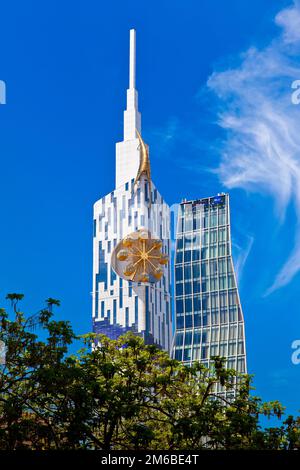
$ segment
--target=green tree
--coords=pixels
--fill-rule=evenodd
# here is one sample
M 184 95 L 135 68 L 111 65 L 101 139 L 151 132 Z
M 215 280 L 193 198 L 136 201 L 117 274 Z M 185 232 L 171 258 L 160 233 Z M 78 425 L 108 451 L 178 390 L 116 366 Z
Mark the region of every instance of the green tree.
M 20 294 L 8 294 L 7 298 L 12 302 L 15 318 L 10 320 L 7 313 L 4 309 L 0 309 L 0 339 L 5 346 L 5 363 L 1 366 L 0 381 L 0 449 L 11 449 L 29 447 L 40 449 L 41 448 L 59 447 L 58 435 L 52 421 L 52 413 L 47 411 L 47 403 L 54 401 L 48 399 L 51 390 L 40 396 L 40 390 L 44 382 L 50 382 L 52 375 L 57 381 L 62 371 L 68 369 L 68 360 L 64 357 L 75 336 L 69 322 L 58 322 L 51 320 L 52 313 L 47 308 L 26 319 L 24 315 L 18 308 L 18 303 L 24 296 Z M 46 341 L 39 340 L 38 336 L 31 331 L 35 325 L 46 331 L 47 337 Z
M 158 449 L 182 450 L 187 449 L 300 449 L 300 418 L 288 417 L 280 426 L 264 429 L 260 428 L 259 421 L 261 415 L 281 417 L 284 408 L 278 402 L 264 403 L 251 393 L 251 378 L 226 369 L 224 359 L 215 356 L 213 369 L 209 370 L 198 363 L 188 367 L 170 358 L 167 353 L 152 345 L 145 345 L 142 338 L 129 333 L 114 341 L 102 335 L 88 334 L 80 338 L 86 345 L 74 355 L 67 354 L 70 344 L 77 339 L 69 322 L 53 320 L 53 307 L 59 307 L 59 301 L 49 298 L 46 302 L 46 308 L 27 318 L 19 309 L 20 294 L 11 294 L 6 297 L 12 302 L 14 319 L 10 319 L 5 309 L 0 311 L 0 339 L 5 345 L 6 359 L 0 370 L 0 449 L 121 449 L 125 450 Z M 232 390 L 238 379 L 237 394 L 234 400 L 228 401 L 215 393 L 215 387 L 218 382 L 228 391 Z M 39 335 L 32 332 L 37 327 L 41 330 Z

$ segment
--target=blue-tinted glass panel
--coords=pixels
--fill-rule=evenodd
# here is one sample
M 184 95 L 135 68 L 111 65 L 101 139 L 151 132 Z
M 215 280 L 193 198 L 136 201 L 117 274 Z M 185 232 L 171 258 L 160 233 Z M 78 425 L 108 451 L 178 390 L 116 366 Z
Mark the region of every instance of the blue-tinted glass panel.
M 126 307 L 125 312 L 125 317 L 126 327 L 130 326 L 129 325 L 129 309 L 130 308 Z
M 183 283 L 177 283 L 176 286 L 176 296 L 180 296 L 183 295 Z
M 193 284 L 193 291 L 194 293 L 198 293 L 200 292 L 200 288 L 201 284 L 200 285 L 200 280 L 196 281 L 194 281 Z
M 185 345 L 191 345 L 192 343 L 192 332 L 190 331 L 188 332 L 186 332 L 185 335 Z
M 175 273 L 176 281 L 182 281 L 183 279 L 183 268 L 181 267 L 176 267 L 175 269 Z
M 113 303 L 113 323 L 116 324 L 117 322 L 117 302 L 114 298 Z
M 200 345 L 201 335 L 200 331 L 195 331 L 194 334 L 194 346 L 196 345 Z
M 209 275 L 208 262 L 202 262 L 201 265 L 201 276 L 203 277 L 207 277 Z
M 179 330 L 180 329 L 184 328 L 184 317 L 183 315 L 181 316 L 177 316 L 176 319 L 176 326 Z
M 138 324 L 138 312 L 139 314 L 138 309 L 138 296 L 135 296 L 135 324 L 137 328 Z
M 185 348 L 184 351 L 184 355 L 183 359 L 184 361 L 188 361 L 191 360 L 191 348 Z
M 185 279 L 191 279 L 192 275 L 191 266 L 189 263 L 189 265 L 185 265 L 184 268 L 184 273 Z
M 185 311 L 184 310 L 183 304 L 184 306 L 183 300 L 179 299 L 177 299 L 176 302 L 176 312 L 177 314 L 181 314 Z
M 202 298 L 202 309 L 205 310 L 209 309 L 210 306 L 209 297 L 208 295 L 203 295 Z
M 192 283 L 193 282 L 189 281 L 184 283 L 185 289 L 184 288 L 185 292 L 185 295 L 189 295 L 192 294 Z
M 193 230 L 199 230 L 201 226 L 201 222 L 200 215 L 201 214 L 197 213 L 195 215 L 194 213 L 193 220 Z
M 192 231 L 193 227 L 193 221 L 192 217 L 188 216 L 185 219 L 185 231 L 189 232 Z
M 192 298 L 186 298 L 185 301 L 185 312 L 187 313 L 192 312 Z
M 180 332 L 176 334 L 175 345 L 178 346 L 182 346 L 183 344 L 183 333 L 180 333 Z
M 193 297 L 194 301 L 194 312 L 200 312 L 201 310 L 201 303 L 200 296 L 195 296 Z
M 208 280 L 203 280 L 201 284 L 201 291 L 203 292 L 207 292 L 209 289 L 209 284 Z
M 178 238 L 177 241 L 177 250 L 183 249 L 183 238 Z
M 196 279 L 200 277 L 200 265 L 199 263 L 195 263 L 194 265 L 193 263 L 193 279 Z
M 175 353 L 175 359 L 179 361 L 182 361 L 182 350 L 176 350 Z

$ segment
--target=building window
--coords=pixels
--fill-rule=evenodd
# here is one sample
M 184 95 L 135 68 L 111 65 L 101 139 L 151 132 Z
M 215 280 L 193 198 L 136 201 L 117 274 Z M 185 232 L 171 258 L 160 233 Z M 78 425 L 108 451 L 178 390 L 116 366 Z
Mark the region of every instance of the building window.
M 202 346 L 201 355 L 201 359 L 205 359 L 208 358 L 208 346 Z
M 238 301 L 237 303 L 237 295 L 235 290 L 231 291 L 229 291 L 228 296 L 229 300 L 229 304 L 230 306 L 235 305 L 237 305 Z
M 191 359 L 191 348 L 185 348 L 184 351 L 184 355 L 183 360 L 186 361 L 190 361 Z
M 193 297 L 194 305 L 194 312 L 200 312 L 201 310 L 201 305 L 200 296 L 195 296 Z
M 221 290 L 227 289 L 227 279 L 226 275 L 223 275 L 219 277 L 219 281 L 220 289 Z
M 185 231 L 188 232 L 192 231 L 193 227 L 193 222 L 192 215 L 190 215 L 185 218 Z
M 179 218 L 178 223 L 178 232 L 183 233 L 184 231 L 184 218 L 180 217 L 182 218 Z
M 183 329 L 184 327 L 184 317 L 182 314 L 181 316 L 177 316 L 176 319 L 176 325 L 177 329 Z
M 200 249 L 193 249 L 192 254 L 192 260 L 195 261 L 199 261 L 200 259 Z
M 186 298 L 185 301 L 185 312 L 188 313 L 192 312 L 192 298 L 190 297 L 191 298 Z
M 183 301 L 184 300 L 178 299 L 176 301 L 176 313 L 179 314 L 183 314 L 184 311 L 183 306 Z
M 185 295 L 188 295 L 192 294 L 192 282 L 190 281 L 188 281 L 184 283 L 185 289 Z
M 237 368 L 238 372 L 243 373 L 245 373 L 245 360 L 243 359 L 238 359 L 238 361 Z
M 183 268 L 181 267 L 176 267 L 175 273 L 176 281 L 182 281 L 183 279 Z
M 217 246 L 210 246 L 210 258 L 216 258 L 217 256 Z
M 117 302 L 114 298 L 113 303 L 113 323 L 116 324 L 117 322 Z
M 183 238 L 178 238 L 177 241 L 177 250 L 182 250 L 183 248 Z
M 135 296 L 135 323 L 137 330 L 138 328 L 138 296 Z
M 209 275 L 208 262 L 207 263 L 206 261 L 201 263 L 201 276 L 203 277 L 207 277 Z
M 194 342 L 193 340 L 194 346 L 196 345 L 200 345 L 200 341 L 201 335 L 200 331 L 194 331 Z
M 123 306 L 123 290 L 121 286 L 121 285 L 120 283 L 119 292 L 119 308 L 122 308 Z
M 193 282 L 193 292 L 195 293 L 199 293 L 200 291 L 200 280 L 197 280 Z
M 177 283 L 176 286 L 176 296 L 180 296 L 183 295 L 183 283 Z
M 175 359 L 179 361 L 182 361 L 182 349 L 179 349 L 175 350 Z
M 188 332 L 186 332 L 185 337 L 185 345 L 189 345 L 188 346 L 192 344 L 192 332 L 190 331 Z
M 193 230 L 199 230 L 200 228 L 200 218 L 199 213 L 194 213 L 193 216 Z
M 193 271 L 193 279 L 197 279 L 200 278 L 200 264 L 197 263 L 192 265 L 194 266 L 192 267 Z
M 176 334 L 175 345 L 178 346 L 182 346 L 183 344 L 183 334 L 184 333 L 180 332 Z
M 189 265 L 185 265 L 184 268 L 184 273 L 185 279 L 191 279 L 192 275 L 191 266 L 189 263 Z
M 187 314 L 185 317 L 185 327 L 188 328 L 192 328 L 193 326 L 193 315 L 191 314 Z

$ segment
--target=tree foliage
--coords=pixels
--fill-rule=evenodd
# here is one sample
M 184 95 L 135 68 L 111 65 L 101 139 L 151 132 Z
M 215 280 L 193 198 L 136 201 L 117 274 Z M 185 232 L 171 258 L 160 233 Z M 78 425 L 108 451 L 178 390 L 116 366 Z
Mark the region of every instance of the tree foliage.
M 46 308 L 27 318 L 18 308 L 18 302 L 23 299 L 21 294 L 10 294 L 6 297 L 12 302 L 14 316 L 12 320 L 4 309 L 0 309 L 0 340 L 5 344 L 5 362 L 0 368 L 0 450 L 25 449 L 45 450 L 52 449 L 100 449 L 145 450 L 235 449 L 300 449 L 300 419 L 290 416 L 277 427 L 262 429 L 259 424 L 260 415 L 281 417 L 284 408 L 277 402 L 265 403 L 251 394 L 251 378 L 247 376 L 238 376 L 238 390 L 235 400 L 229 401 L 215 394 L 215 385 L 220 382 L 226 390 L 231 390 L 237 375 L 234 370 L 226 370 L 223 358 L 214 358 L 214 368 L 210 371 L 198 363 L 188 367 L 170 358 L 168 354 L 151 345 L 145 345 L 142 338 L 129 333 L 114 341 L 102 335 L 89 334 L 82 337 L 86 345 L 75 355 L 69 355 L 68 348 L 76 338 L 69 322 L 53 320 L 53 306 L 60 306 L 59 300 L 49 298 L 46 302 Z M 39 335 L 33 332 L 37 324 L 42 331 Z

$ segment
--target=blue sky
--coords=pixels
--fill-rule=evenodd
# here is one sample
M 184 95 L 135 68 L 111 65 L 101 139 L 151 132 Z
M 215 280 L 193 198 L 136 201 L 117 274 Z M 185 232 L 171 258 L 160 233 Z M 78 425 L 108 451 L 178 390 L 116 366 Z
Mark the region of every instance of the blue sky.
M 251 0 L 155 1 L 142 3 L 137 1 L 15 1 L 1 5 L 0 43 L 1 47 L 0 77 L 7 85 L 7 104 L 0 106 L 1 209 L 0 278 L 1 306 L 6 306 L 5 296 L 8 291 L 25 293 L 23 308 L 29 312 L 37 311 L 49 295 L 61 299 L 62 305 L 57 314 L 58 318 L 70 319 L 79 334 L 91 329 L 92 209 L 93 202 L 114 189 L 115 142 L 122 140 L 122 122 L 128 79 L 128 54 L 129 28 L 137 29 L 137 83 L 144 138 L 150 146 L 153 180 L 169 204 L 226 191 L 230 193 L 233 245 L 246 324 L 249 371 L 255 374 L 256 392 L 266 400 L 280 399 L 294 414 L 300 407 L 300 366 L 293 365 L 291 343 L 300 337 L 299 295 L 300 245 L 299 229 L 300 211 L 300 107 L 291 103 L 291 83 L 300 78 L 300 5 L 289 1 Z

